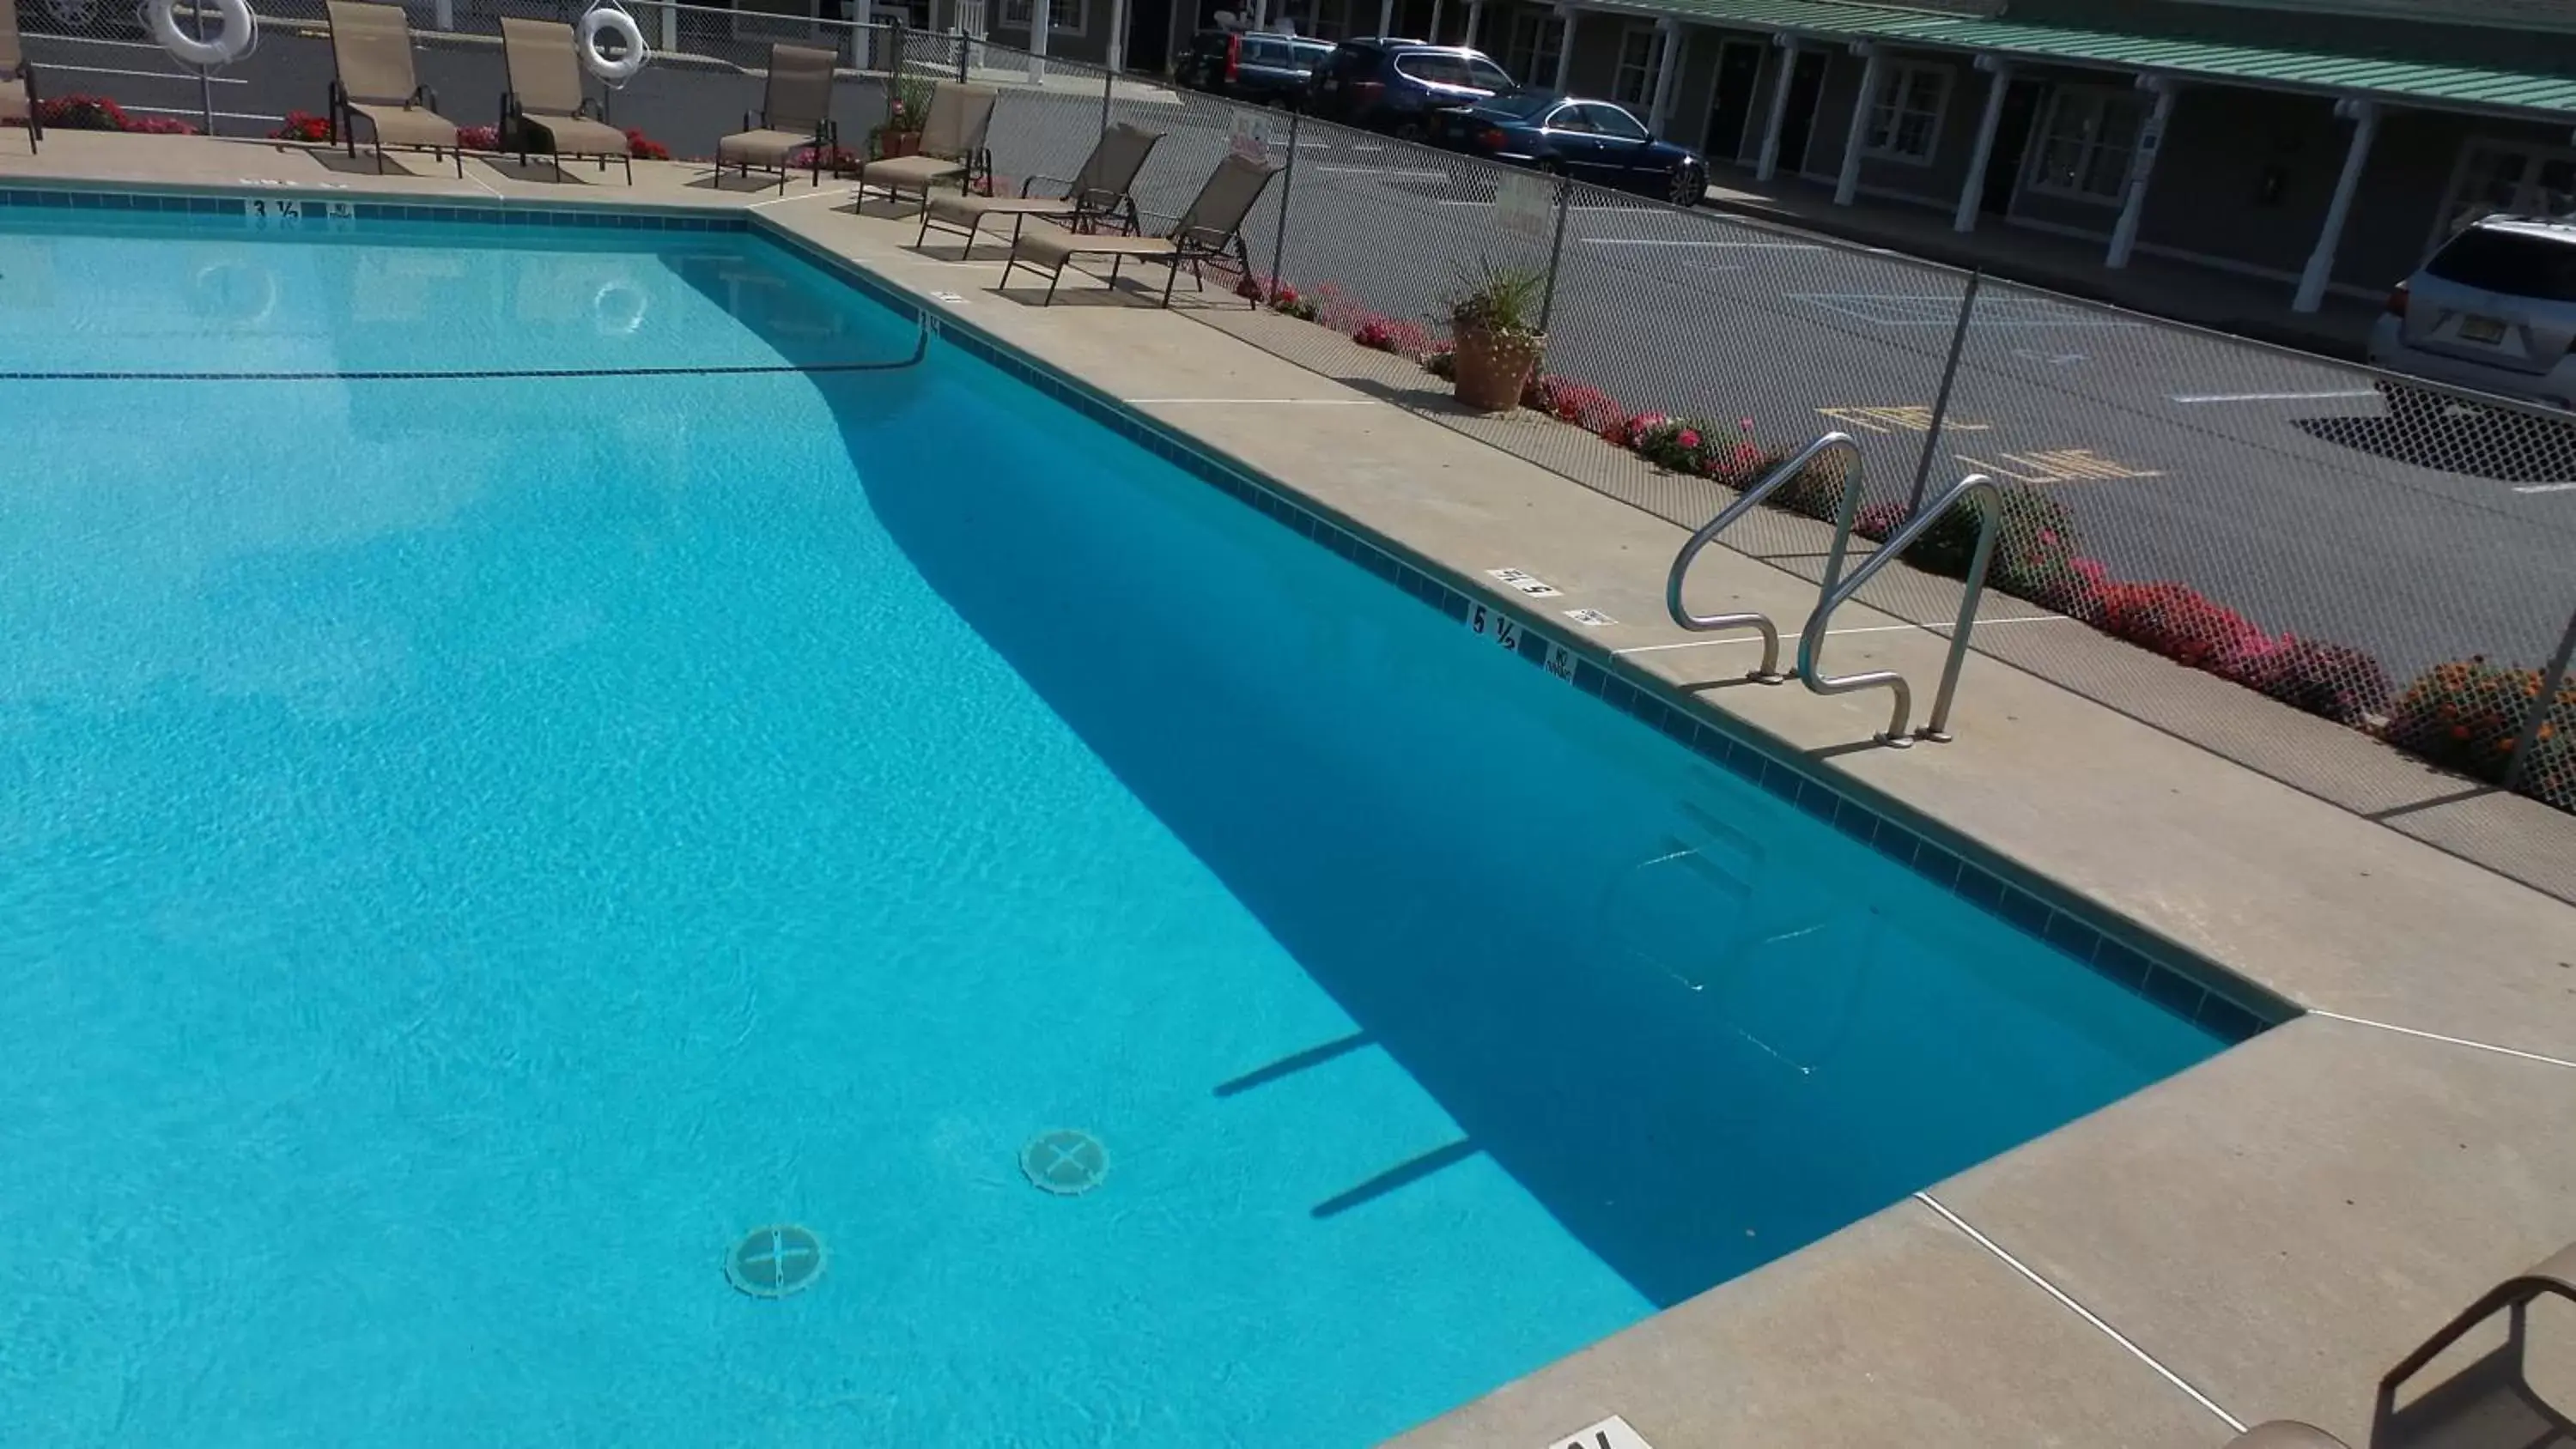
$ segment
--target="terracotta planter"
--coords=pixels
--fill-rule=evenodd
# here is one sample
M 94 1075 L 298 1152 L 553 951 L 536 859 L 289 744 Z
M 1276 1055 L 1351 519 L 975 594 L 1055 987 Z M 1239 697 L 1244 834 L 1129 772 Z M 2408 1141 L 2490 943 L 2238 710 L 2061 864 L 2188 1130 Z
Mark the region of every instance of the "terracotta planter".
M 1481 412 L 1504 412 L 1519 406 L 1525 388 L 1543 353 L 1544 339 L 1534 335 L 1473 331 L 1459 333 L 1454 340 L 1454 394 L 1463 405 Z
M 921 142 L 921 133 L 917 131 L 887 131 L 879 133 L 880 159 L 890 159 L 918 154 Z

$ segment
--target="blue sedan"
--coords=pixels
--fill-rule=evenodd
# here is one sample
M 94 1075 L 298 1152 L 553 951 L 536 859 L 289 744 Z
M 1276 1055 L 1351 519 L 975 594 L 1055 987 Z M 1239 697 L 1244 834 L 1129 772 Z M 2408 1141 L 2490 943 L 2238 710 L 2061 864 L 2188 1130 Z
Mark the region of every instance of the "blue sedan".
M 1512 164 L 1528 166 L 1603 186 L 1654 196 L 1687 207 L 1703 200 L 1708 178 L 1704 161 L 1690 149 L 1655 139 L 1644 125 L 1619 105 L 1534 91 L 1500 95 L 1475 106 L 1442 111 L 1435 116 L 1434 137 L 1447 146 Z

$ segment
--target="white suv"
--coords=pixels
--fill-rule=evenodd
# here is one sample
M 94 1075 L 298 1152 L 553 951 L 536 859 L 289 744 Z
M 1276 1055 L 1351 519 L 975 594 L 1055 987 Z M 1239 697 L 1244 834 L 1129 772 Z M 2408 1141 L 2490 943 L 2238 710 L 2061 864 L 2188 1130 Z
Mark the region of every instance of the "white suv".
M 2576 337 L 2576 222 L 2491 216 L 2458 233 L 2392 293 L 2370 336 L 2368 355 L 2373 365 L 2480 391 L 2538 401 L 2563 409 L 2576 408 L 2576 357 L 2569 354 Z M 2392 415 L 2403 421 L 2426 418 L 2446 409 L 2442 395 L 2381 384 Z

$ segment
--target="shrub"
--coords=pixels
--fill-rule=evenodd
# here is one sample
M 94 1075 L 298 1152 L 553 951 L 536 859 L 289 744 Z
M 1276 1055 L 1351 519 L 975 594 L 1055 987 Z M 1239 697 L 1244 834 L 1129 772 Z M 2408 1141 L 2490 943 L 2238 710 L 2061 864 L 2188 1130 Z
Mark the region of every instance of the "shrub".
M 1773 460 L 1752 437 L 1752 421 L 1747 418 L 1730 427 L 1711 420 L 1650 414 L 1633 419 L 1625 429 L 1625 443 L 1642 457 L 1670 471 L 1714 479 L 1737 486 L 1748 483 Z
M 1445 381 L 1454 380 L 1454 350 L 1447 345 L 1438 345 L 1425 353 L 1421 360 L 1426 372 Z
M 1534 372 L 1524 388 L 1522 406 L 1545 412 L 1559 420 L 1580 426 L 1599 435 L 1614 427 L 1624 428 L 1630 419 L 1625 408 L 1599 388 L 1568 378 Z
M 196 124 L 175 117 L 159 116 L 129 118 L 127 129 L 130 133 L 156 135 L 196 135 L 200 133 Z
M 130 119 L 117 103 L 107 98 L 82 95 L 72 95 L 40 102 L 37 108 L 44 126 L 52 129 L 124 132 L 133 128 Z
M 1770 495 L 1774 506 L 1810 518 L 1830 522 L 1838 519 L 1847 484 L 1845 466 L 1841 457 L 1829 455 L 1812 461 Z M 1765 459 L 1763 467 L 1775 466 L 1778 459 Z
M 479 152 L 493 152 L 499 150 L 498 127 L 486 125 L 459 127 L 458 132 L 458 145 L 463 150 Z
M 292 109 L 286 116 L 282 125 L 269 133 L 270 139 L 318 144 L 331 140 L 331 124 L 327 117 Z
M 2055 496 L 2025 485 L 2007 483 L 1999 493 L 2000 517 L 1985 583 L 1991 588 L 2045 604 L 2067 593 L 2076 536 L 2071 514 Z M 1909 564 L 1953 578 L 1966 578 L 1984 520 L 1983 503 L 1964 499 L 1945 510 L 1905 554 Z
M 2241 656 L 2272 643 L 2254 623 L 2179 582 L 2130 583 L 2104 580 L 2093 592 L 2096 627 L 2189 666 L 2226 674 Z
M 1379 316 L 1366 316 L 1349 329 L 1353 340 L 1362 347 L 1409 357 L 1418 357 L 1427 353 L 1432 345 L 1428 332 L 1417 324 Z
M 668 161 L 672 156 L 667 146 L 651 138 L 638 128 L 627 128 L 625 132 L 631 155 L 634 159 L 657 161 Z M 846 151 L 839 151 L 840 155 L 846 155 Z M 833 167 L 837 171 L 837 160 Z
M 2239 683 L 2296 708 L 2348 726 L 2360 727 L 2388 707 L 2393 690 L 2383 666 L 2367 652 L 2348 646 L 2288 634 L 2247 648 L 2227 663 L 2226 674 Z
M 820 148 L 810 143 L 791 150 L 785 163 L 790 171 L 819 169 L 836 176 L 852 175 L 858 170 L 861 158 L 849 148 L 836 145 Z M 644 138 L 644 144 L 653 146 L 660 155 L 651 155 L 640 149 L 632 151 L 636 159 L 669 159 L 667 149 Z M 636 147 L 640 132 L 629 132 L 630 149 Z
M 2529 712 L 2539 701 L 2541 674 L 2538 670 L 2491 665 L 2481 655 L 2437 665 L 2413 682 L 2396 702 L 2385 734 L 2390 743 L 2435 763 L 2481 780 L 2501 782 L 2510 766 L 2511 752 Z M 2534 780 L 2550 779 L 2568 767 L 2570 726 L 2576 726 L 2576 677 L 2562 683 L 2535 747 L 2540 753 L 2527 770 Z
M 1276 312 L 1305 321 L 1316 321 L 1321 313 L 1317 303 L 1302 296 L 1294 286 L 1281 282 L 1274 282 L 1267 304 Z

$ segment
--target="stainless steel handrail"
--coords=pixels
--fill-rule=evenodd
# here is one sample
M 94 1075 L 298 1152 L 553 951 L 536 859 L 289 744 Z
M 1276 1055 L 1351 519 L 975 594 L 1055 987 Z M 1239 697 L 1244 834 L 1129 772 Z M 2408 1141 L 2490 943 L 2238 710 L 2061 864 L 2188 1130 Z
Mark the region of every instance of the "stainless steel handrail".
M 1895 695 L 1890 727 L 1876 738 L 1892 747 L 1903 748 L 1913 743 L 1906 730 L 1911 704 L 1911 688 L 1903 676 L 1889 669 L 1836 677 L 1822 677 L 1817 667 L 1831 614 L 1921 536 L 1954 505 L 1973 496 L 1982 502 L 1980 527 L 1948 656 L 1929 718 L 1919 737 L 1939 742 L 1950 740 L 1946 725 L 1990 562 L 2001 511 L 1999 488 L 1987 474 L 1970 474 L 1936 496 L 1894 533 L 1847 578 L 1840 577 L 1840 567 L 1853 525 L 1857 490 L 1847 495 L 1837 521 L 1837 530 L 1818 605 L 1805 624 L 1799 640 L 1798 672 L 1812 692 L 1829 695 L 1884 685 Z
M 1821 436 L 1745 488 L 1739 497 L 1693 534 L 1677 554 L 1667 579 L 1667 612 L 1679 628 L 1700 632 L 1747 628 L 1759 631 L 1764 647 L 1761 665 L 1746 677 L 1760 683 L 1781 684 L 1788 677 L 1778 671 L 1780 644 L 1777 627 L 1766 614 L 1748 611 L 1699 616 L 1689 613 L 1682 599 L 1685 577 L 1699 552 L 1725 530 L 1823 454 L 1837 450 L 1848 457 L 1844 483 L 1844 528 L 1838 533 L 1828 567 L 1828 580 L 1838 573 L 1845 548 L 1852 502 L 1858 498 L 1864 462 L 1854 440 L 1847 433 L 1833 432 Z

